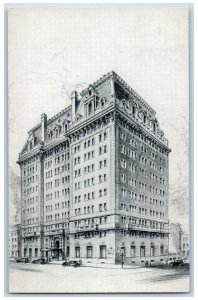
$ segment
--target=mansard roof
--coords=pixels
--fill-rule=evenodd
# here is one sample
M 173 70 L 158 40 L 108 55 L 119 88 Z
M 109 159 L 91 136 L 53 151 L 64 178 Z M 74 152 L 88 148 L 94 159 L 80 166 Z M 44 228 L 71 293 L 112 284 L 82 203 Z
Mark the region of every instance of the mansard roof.
M 156 114 L 155 110 L 143 99 L 140 95 L 125 82 L 115 71 L 111 71 L 101 77 L 96 81 L 90 85 L 88 86 L 92 86 L 94 88 L 98 87 L 101 84 L 105 81 L 109 79 L 109 78 L 113 78 L 113 81 L 116 82 L 117 82 L 123 87 L 144 106 L 153 114 Z M 81 96 L 85 95 L 84 94 L 87 90 L 87 88 L 80 93 Z

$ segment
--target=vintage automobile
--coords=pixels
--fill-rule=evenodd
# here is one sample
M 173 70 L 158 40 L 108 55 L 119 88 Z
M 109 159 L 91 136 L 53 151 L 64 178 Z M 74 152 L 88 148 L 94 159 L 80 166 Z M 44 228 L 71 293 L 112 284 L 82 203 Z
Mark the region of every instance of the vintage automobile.
M 171 262 L 170 261 L 169 266 L 173 267 L 176 266 L 183 266 L 184 265 L 184 261 L 182 260 L 175 260 Z
M 29 259 L 27 258 L 20 258 L 16 260 L 17 263 L 21 262 L 25 263 L 29 263 Z
M 36 259 L 32 260 L 32 263 L 35 264 L 44 264 L 48 263 L 47 260 L 42 258 L 43 259 L 40 258 L 38 259 Z
M 81 260 L 67 260 L 63 262 L 62 265 L 63 267 L 70 266 L 76 267 L 80 267 L 82 263 Z

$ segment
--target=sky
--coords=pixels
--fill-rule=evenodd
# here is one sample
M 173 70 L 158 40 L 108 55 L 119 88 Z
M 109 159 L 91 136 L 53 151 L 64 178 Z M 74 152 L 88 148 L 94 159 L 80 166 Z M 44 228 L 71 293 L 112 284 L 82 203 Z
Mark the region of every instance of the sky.
M 183 223 L 184 228 L 188 229 L 188 129 L 189 96 L 188 41 L 188 11 L 184 9 L 110 9 L 13 9 L 9 10 L 8 37 L 8 74 L 9 144 L 9 162 L 10 168 L 19 175 L 19 167 L 16 163 L 18 155 L 22 148 L 28 136 L 26 132 L 40 122 L 40 116 L 44 111 L 49 118 L 70 104 L 70 95 L 72 90 L 76 89 L 80 91 L 109 71 L 113 70 L 127 82 L 155 110 L 160 126 L 169 142 L 169 146 L 172 150 L 169 157 L 169 174 L 171 203 L 169 219 Z M 183 214 L 177 210 L 183 210 Z

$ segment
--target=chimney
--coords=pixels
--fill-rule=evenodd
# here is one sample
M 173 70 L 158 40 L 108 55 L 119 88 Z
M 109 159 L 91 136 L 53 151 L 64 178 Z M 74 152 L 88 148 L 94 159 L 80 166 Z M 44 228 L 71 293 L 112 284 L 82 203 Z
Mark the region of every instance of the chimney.
M 77 108 L 78 104 L 78 94 L 76 90 L 72 91 L 71 95 L 72 111 L 72 122 L 74 122 Z
M 45 135 L 47 123 L 47 116 L 44 112 L 41 116 L 41 141 L 44 142 L 45 140 Z

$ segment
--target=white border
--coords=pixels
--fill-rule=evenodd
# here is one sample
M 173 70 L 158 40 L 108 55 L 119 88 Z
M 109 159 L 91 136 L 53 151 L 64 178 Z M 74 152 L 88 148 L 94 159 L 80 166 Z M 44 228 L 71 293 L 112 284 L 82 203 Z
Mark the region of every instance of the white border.
M 0 193 L 0 206 L 1 216 L 0 220 L 1 240 L 0 254 L 1 262 L 1 268 L 0 287 L 1 297 L 4 298 L 4 248 L 2 243 L 3 239 L 4 219 L 4 205 L 3 201 L 4 197 L 4 172 L 3 168 L 4 164 L 4 149 L 3 144 L 0 148 L 0 158 L 1 174 L 0 180 L 1 184 Z M 198 3 L 189 0 L 181 1 L 172 1 L 168 0 L 170 1 L 166 1 L 165 5 L 170 4 L 190 4 L 194 3 L 194 32 L 195 30 L 194 36 L 195 40 L 194 41 L 194 64 L 195 68 L 194 73 L 194 78 L 195 84 L 197 78 L 197 67 L 198 63 L 196 53 L 198 53 L 197 40 L 197 29 L 198 27 L 197 14 Z M 0 51 L 0 62 L 1 78 L 4 78 L 4 12 L 4 4 L 19 4 L 14 0 L 12 1 L 5 1 L 0 4 L 0 40 L 1 44 Z M 197 140 L 198 135 L 196 131 L 198 127 L 197 100 L 197 85 L 196 83 L 194 89 L 194 139 L 195 137 L 194 144 L 194 171 L 195 169 L 194 177 L 195 187 L 198 181 L 197 172 L 196 168 L 198 159 L 196 154 L 198 153 Z M 0 82 L 0 101 L 1 105 L 0 114 L 0 125 L 2 140 L 4 135 L 4 82 L 2 79 Z M 194 278 L 195 283 L 194 292 L 194 296 L 190 295 L 186 297 L 189 297 L 197 298 L 198 295 L 196 286 L 197 278 L 197 272 L 196 268 L 197 264 L 197 254 L 194 257 L 194 269 L 195 273 Z M 145 1 L 125 1 L 125 4 L 129 4 L 133 3 L 138 4 L 164 4 L 165 1 L 157 1 L 153 0 L 152 2 L 144 0 Z M 106 4 L 104 3 L 123 5 L 116 0 L 112 1 L 110 0 L 108 1 L 102 1 L 102 3 L 91 1 L 87 1 L 86 4 L 90 3 L 93 4 Z M 191 214 L 198 211 L 197 206 L 198 197 L 196 188 L 194 191 L 194 197 L 195 201 L 194 206 L 194 212 L 192 210 Z M 76 3 L 85 4 L 81 0 L 77 1 L 63 1 L 59 0 L 59 4 Z M 56 4 L 51 1 L 44 1 L 34 1 L 33 5 L 37 4 Z M 197 244 L 197 239 L 195 235 L 194 246 L 195 250 L 194 251 L 196 254 Z M 20 1 L 20 4 L 31 5 L 31 2 L 24 1 Z M 195 214 L 195 219 L 194 227 L 196 231 L 197 225 L 197 219 Z M 24 295 L 23 299 L 27 299 L 31 296 Z M 141 296 L 137 297 L 132 297 L 136 299 L 145 298 Z M 54 297 L 53 295 L 49 298 L 58 299 L 58 296 Z M 168 294 L 165 298 L 173 299 L 176 297 L 168 297 Z M 34 295 L 40 299 L 43 297 Z M 78 297 L 66 297 L 73 299 Z M 87 294 L 83 297 L 89 297 Z M 117 295 L 116 298 L 122 298 Z M 14 298 L 14 295 L 8 298 Z M 108 297 L 103 297 L 104 298 L 110 298 Z M 190 158 L 193 160 L 193 157 Z

